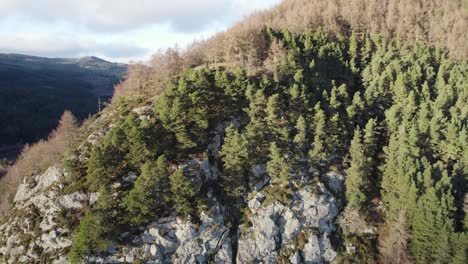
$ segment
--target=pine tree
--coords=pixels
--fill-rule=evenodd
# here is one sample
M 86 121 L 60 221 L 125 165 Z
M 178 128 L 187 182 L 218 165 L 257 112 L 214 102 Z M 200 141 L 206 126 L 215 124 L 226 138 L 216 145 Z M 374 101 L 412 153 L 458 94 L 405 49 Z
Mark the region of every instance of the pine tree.
M 307 146 L 306 146 L 308 141 L 307 130 L 307 126 L 305 118 L 301 115 L 298 119 L 295 127 L 296 131 L 296 133 L 293 140 L 294 145 L 297 151 L 296 152 L 301 156 L 297 158 L 302 158 L 303 153 Z
M 468 258 L 468 234 L 467 232 L 463 232 L 461 233 L 454 233 L 451 235 L 450 244 L 451 250 L 450 254 L 451 258 L 450 259 L 450 263 L 457 264 L 463 264 L 467 262 Z
M 418 263 L 434 262 L 440 263 L 450 258 L 450 241 L 453 231 L 453 221 L 451 217 L 453 210 L 453 201 L 451 184 L 447 172 L 443 170 L 443 164 L 435 164 L 436 170 L 434 170 L 429 162 L 425 158 L 422 162 L 424 171 L 424 177 L 419 177 L 423 182 L 419 188 L 423 190 L 421 195 L 417 201 L 417 205 L 414 210 L 411 223 L 412 231 L 411 250 L 412 254 Z M 437 182 L 434 180 L 435 176 L 432 170 L 443 175 L 436 175 L 441 178 Z
M 431 262 L 440 263 L 444 262 L 449 259 L 450 251 L 449 241 L 452 230 L 452 223 L 446 211 L 445 211 L 439 206 L 440 202 L 435 190 L 432 186 L 420 197 L 418 198 L 417 205 L 413 214 L 412 227 L 411 251 L 417 263 L 427 263 Z
M 100 253 L 106 250 L 110 246 L 111 242 L 110 238 L 112 234 L 112 228 L 116 228 L 116 209 L 118 202 L 115 198 L 110 195 L 110 190 L 106 187 L 102 187 L 99 192 L 99 198 L 94 208 L 88 210 L 76 229 L 73 234 L 73 243 L 68 256 L 71 263 L 81 263 L 91 255 Z
M 269 154 L 270 159 L 267 163 L 267 171 L 273 182 L 279 183 L 281 185 L 285 186 L 289 184 L 290 178 L 290 168 L 288 163 L 285 158 L 281 153 L 281 149 L 277 145 L 275 142 L 272 142 L 270 146 L 270 156 Z
M 365 104 L 361 97 L 361 93 L 359 91 L 354 94 L 352 102 L 346 109 L 347 115 L 348 115 L 348 119 L 352 122 L 353 125 L 364 125 L 363 122 L 362 118 L 365 107 Z
M 315 112 L 313 129 L 314 127 L 314 138 L 312 148 L 309 154 L 310 158 L 311 158 L 313 163 L 319 163 L 328 157 L 328 150 L 326 144 L 327 139 L 326 128 L 326 119 L 325 112 L 321 108 L 319 102 L 314 108 Z
M 104 142 L 102 146 L 95 146 L 92 148 L 87 170 L 87 184 L 90 188 L 90 190 L 98 191 L 100 187 L 109 185 L 114 179 L 120 167 L 123 158 L 123 154 L 114 146 L 108 142 Z
M 140 176 L 136 180 L 133 188 L 125 199 L 124 203 L 130 216 L 131 222 L 138 225 L 147 223 L 154 219 L 164 211 L 169 201 L 169 181 L 168 162 L 165 156 L 161 156 L 155 161 L 150 160 L 143 165 Z
M 280 94 L 275 94 L 270 96 L 268 100 L 266 111 L 267 111 L 267 115 L 266 119 L 268 124 L 271 135 L 270 141 L 274 141 L 280 143 L 287 142 L 288 138 L 288 131 L 287 122 L 284 117 L 281 107 L 280 98 Z
M 224 182 L 223 186 L 226 193 L 231 196 L 234 197 L 240 196 L 244 191 L 244 189 L 247 165 L 249 164 L 248 155 L 248 142 L 246 136 L 238 132 L 238 130 L 232 125 L 226 129 L 226 135 L 224 139 L 224 143 L 219 154 L 219 155 L 223 162 L 224 174 Z
M 249 108 L 245 109 L 249 118 L 249 122 L 246 127 L 246 135 L 248 140 L 251 147 L 250 153 L 252 158 L 252 162 L 257 164 L 262 163 L 266 161 L 266 156 L 265 154 L 268 150 L 269 146 L 269 142 L 270 129 L 267 122 L 267 114 L 266 109 L 267 103 L 267 99 L 264 94 L 264 90 L 255 90 L 251 86 L 247 90 L 246 95 L 249 101 Z
M 358 54 L 359 56 L 358 49 L 358 42 L 357 37 L 354 31 L 353 31 L 351 36 L 350 39 L 349 53 L 350 55 L 350 64 L 352 72 L 356 73 L 359 71 L 358 68 L 359 59 Z
M 365 149 L 361 139 L 361 132 L 359 127 L 355 130 L 353 139 L 349 150 L 349 154 L 351 158 L 351 163 L 349 169 L 346 170 L 346 178 L 345 182 L 346 188 L 346 196 L 348 203 L 348 207 L 357 209 L 361 209 L 366 199 L 365 190 L 367 182 L 368 181 L 366 171 L 368 170 Z
M 417 189 L 414 180 L 418 171 L 420 169 L 419 160 L 411 156 L 410 152 L 405 140 L 407 136 L 403 127 L 397 135 L 392 135 L 388 146 L 384 148 L 384 151 L 387 156 L 385 164 L 382 167 L 382 176 L 381 189 L 382 199 L 386 208 L 386 218 L 389 220 L 394 220 L 398 215 L 399 210 L 405 208 L 409 216 L 416 205 L 416 197 Z
M 170 188 L 172 193 L 173 201 L 177 213 L 182 215 L 187 216 L 193 212 L 192 203 L 194 197 L 197 193 L 193 184 L 190 179 L 189 179 L 183 174 L 183 169 L 179 169 L 169 177 L 170 179 Z
M 365 127 L 364 132 L 363 143 L 365 147 L 365 152 L 367 157 L 372 161 L 374 156 L 376 155 L 378 147 L 378 137 L 377 130 L 376 126 L 377 124 L 375 119 L 369 119 Z
M 102 238 L 103 232 L 100 217 L 96 215 L 90 210 L 88 210 L 73 234 L 73 243 L 71 248 L 68 254 L 69 261 L 74 264 L 77 263 L 82 263 L 87 260 L 88 257 L 92 255 L 106 250 L 110 243 L 110 242 Z

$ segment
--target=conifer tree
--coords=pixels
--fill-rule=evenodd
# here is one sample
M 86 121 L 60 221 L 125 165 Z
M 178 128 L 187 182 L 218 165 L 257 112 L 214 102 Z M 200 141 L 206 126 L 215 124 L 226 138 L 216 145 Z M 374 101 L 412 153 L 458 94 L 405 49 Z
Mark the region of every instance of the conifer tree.
M 366 171 L 368 170 L 365 149 L 361 139 L 361 132 L 359 127 L 355 130 L 353 139 L 350 146 L 349 153 L 351 160 L 350 168 L 346 170 L 346 178 L 345 182 L 346 188 L 346 196 L 349 207 L 357 209 L 361 209 L 366 199 L 365 191 L 367 180 L 368 182 Z
M 418 198 L 417 205 L 413 214 L 412 227 L 412 231 L 411 250 L 412 254 L 418 263 L 427 263 L 431 262 L 440 263 L 444 262 L 449 259 L 450 253 L 450 249 L 449 240 L 452 232 L 452 223 L 448 214 L 448 212 L 444 206 L 440 206 L 439 198 L 434 187 L 431 187 L 426 190 L 424 194 Z
M 305 118 L 301 115 L 298 119 L 295 127 L 296 131 L 296 133 L 294 137 L 293 142 L 295 144 L 295 148 L 298 150 L 298 154 L 302 154 L 306 147 L 308 139 L 307 132 L 307 126 Z
M 226 129 L 226 135 L 224 139 L 224 143 L 219 154 L 223 162 L 224 174 L 224 181 L 223 188 L 227 194 L 233 197 L 240 196 L 244 192 L 243 188 L 247 179 L 245 179 L 247 166 L 249 164 L 248 155 L 248 142 L 246 136 L 238 132 L 238 130 L 232 125 Z
M 269 133 L 269 129 L 268 124 L 266 119 L 267 115 L 266 108 L 267 104 L 267 100 L 264 94 L 263 90 L 258 90 L 254 91 L 253 87 L 248 87 L 246 94 L 249 101 L 249 107 L 246 111 L 249 118 L 249 122 L 246 127 L 246 135 L 248 139 L 249 143 L 252 147 L 251 153 L 253 158 L 255 162 L 264 162 L 264 154 L 268 149 L 269 145 L 269 138 L 268 140 Z
M 130 216 L 131 222 L 135 224 L 142 224 L 147 223 L 154 219 L 164 211 L 169 201 L 169 181 L 168 162 L 165 156 L 162 155 L 155 161 L 150 160 L 144 164 L 141 170 L 141 174 L 136 180 L 133 188 L 125 199 L 124 203 Z
M 358 65 L 359 61 L 358 54 L 359 56 L 358 47 L 358 42 L 357 37 L 354 31 L 353 31 L 351 36 L 350 39 L 349 53 L 350 55 L 350 62 L 351 70 L 355 73 L 359 72 L 358 71 Z
M 281 108 L 280 97 L 279 93 L 274 95 L 270 96 L 268 100 L 266 111 L 267 111 L 267 115 L 266 119 L 268 124 L 271 136 L 270 140 L 280 143 L 287 142 L 288 138 L 288 129 L 284 115 Z
M 315 111 L 313 129 L 314 127 L 314 138 L 312 148 L 308 155 L 311 157 L 313 163 L 319 163 L 323 160 L 327 158 L 328 154 L 327 146 L 325 145 L 327 140 L 326 127 L 326 119 L 325 112 L 321 108 L 319 102 L 314 108 Z
M 193 198 L 196 194 L 195 188 L 191 180 L 186 177 L 183 172 L 183 169 L 179 169 L 169 177 L 170 179 L 170 188 L 172 193 L 173 201 L 177 213 L 182 215 L 187 216 L 193 212 L 193 209 L 191 203 L 193 202 Z
M 348 118 L 352 123 L 354 125 L 363 125 L 362 115 L 365 108 L 365 104 L 361 97 L 361 93 L 359 91 L 354 94 L 351 105 L 349 105 L 346 109 L 346 113 L 347 111 Z
M 398 215 L 398 211 L 405 207 L 410 217 L 410 215 L 416 205 L 416 197 L 417 189 L 414 180 L 419 169 L 419 161 L 410 155 L 410 151 L 405 141 L 407 137 L 406 133 L 402 127 L 397 135 L 392 135 L 388 147 L 384 148 L 384 151 L 387 156 L 386 162 L 382 167 L 382 180 L 381 184 L 382 190 L 382 199 L 386 207 L 386 218 L 389 220 L 394 220 Z
M 275 142 L 272 142 L 270 146 L 270 153 L 269 157 L 270 159 L 267 163 L 267 171 L 273 182 L 279 183 L 279 184 L 284 186 L 289 184 L 290 176 L 290 168 L 288 163 L 285 158 L 282 154 L 280 149 Z
M 87 260 L 88 257 L 92 255 L 106 250 L 110 243 L 110 242 L 102 238 L 103 233 L 101 220 L 99 216 L 95 215 L 91 210 L 88 210 L 73 234 L 73 243 L 71 248 L 68 254 L 69 261 L 74 264 L 82 263 Z
M 112 229 L 115 228 L 116 214 L 116 209 L 118 202 L 115 198 L 111 196 L 110 191 L 107 187 L 101 187 L 98 200 L 94 208 L 88 210 L 76 229 L 73 235 L 73 244 L 68 256 L 71 263 L 81 263 L 91 255 L 100 253 L 104 251 L 109 247 L 111 243 Z
M 371 118 L 372 119 L 369 119 L 366 125 L 364 130 L 363 143 L 365 147 L 365 151 L 366 155 L 370 160 L 372 163 L 373 158 L 377 151 L 378 147 L 378 140 L 377 136 L 376 120 Z
M 114 146 L 108 142 L 104 142 L 102 146 L 94 146 L 91 151 L 90 160 L 88 164 L 87 173 L 86 180 L 87 178 L 87 183 L 91 190 L 97 191 L 102 186 L 109 185 L 115 177 L 120 164 L 122 160 L 122 153 Z

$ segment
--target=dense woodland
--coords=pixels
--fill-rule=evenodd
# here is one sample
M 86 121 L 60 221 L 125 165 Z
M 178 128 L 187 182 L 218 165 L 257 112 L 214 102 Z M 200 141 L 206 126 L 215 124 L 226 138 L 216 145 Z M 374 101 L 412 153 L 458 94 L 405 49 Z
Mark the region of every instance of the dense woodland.
M 118 236 L 123 232 L 138 232 L 138 227 L 175 210 L 183 218 L 197 219 L 206 206 L 203 191 L 198 192 L 194 182 L 177 165 L 195 156 L 207 157 L 217 163 L 223 176 L 210 184 L 222 198 L 232 232 L 241 224 L 245 224 L 246 200 L 250 191 L 249 175 L 251 166 L 264 163 L 271 180 L 265 191 L 269 199 L 285 202 L 290 192 L 304 184 L 316 184 L 324 172 L 332 170 L 345 174 L 345 194 L 338 194 L 343 202 L 335 244 L 340 254 L 338 263 L 467 263 L 468 223 L 466 198 L 468 167 L 468 71 L 466 37 L 462 32 L 466 25 L 466 14 L 460 1 L 371 1 L 386 4 L 383 9 L 370 1 L 310 1 L 299 10 L 302 0 L 287 0 L 277 8 L 252 16 L 227 32 L 182 51 L 173 48 L 154 56 L 150 66 L 132 66 L 126 81 L 117 87 L 112 104 L 105 111 L 116 111 L 119 117 L 101 141 L 84 154 L 73 148 L 65 154 L 64 162 L 68 174 L 63 193 L 78 191 L 99 192 L 98 203 L 81 212 L 63 211 L 63 220 L 74 232 L 74 243 L 68 255 L 73 264 L 104 251 L 112 243 L 129 243 Z M 219 151 L 206 151 L 220 124 L 227 124 Z M 152 112 L 143 119 L 130 110 L 140 106 L 151 106 Z M 326 10 L 316 16 L 306 15 L 312 6 L 311 2 Z M 130 171 L 139 175 L 134 183 L 122 181 Z M 356 246 L 356 254 L 347 254 L 344 248 L 348 243 Z M 414 18 L 418 26 L 408 27 Z M 407 8 L 410 4 L 421 9 Z
M 243 198 L 249 193 L 248 168 L 256 164 L 266 163 L 275 195 L 296 188 L 302 183 L 317 180 L 317 174 L 309 175 L 310 167 L 322 171 L 334 169 L 346 172 L 345 207 L 341 221 L 343 227 L 342 242 L 357 244 L 359 254 L 342 256 L 344 262 L 370 262 L 380 258 L 383 262 L 412 261 L 419 263 L 436 262 L 465 263 L 467 243 L 465 214 L 463 210 L 467 170 L 467 62 L 448 59 L 446 51 L 421 44 L 408 45 L 403 40 L 366 35 L 335 38 L 322 31 L 294 34 L 289 31 L 265 28 L 262 32 L 268 53 L 262 73 L 250 77 L 242 66 L 232 70 L 214 64 L 189 69 L 172 77 L 167 87 L 154 102 L 154 117 L 148 120 L 138 118 L 136 114 L 130 113 L 115 126 L 98 147 L 94 147 L 87 163 L 68 161 L 74 184 L 68 187 L 100 191 L 100 202 L 88 211 L 76 230 L 76 240 L 69 256 L 76 260 L 105 247 L 106 243 L 115 239 L 122 229 L 132 230 L 132 226 L 148 223 L 173 208 L 182 215 L 196 217 L 202 197 L 183 173 L 170 165 L 196 154 L 217 159 L 224 176 L 222 180 L 212 183 L 224 194 L 225 202 L 240 212 L 245 206 Z M 227 121 L 233 123 L 226 130 L 221 150 L 217 153 L 203 153 L 215 125 Z M 112 196 L 109 187 L 130 171 L 138 171 L 140 175 L 134 185 L 123 185 L 117 188 L 117 196 Z M 362 233 L 365 226 L 378 227 L 378 235 Z M 131 104 L 143 100 L 119 98 L 115 104 Z M 233 213 L 232 222 L 242 222 L 241 216 Z M 141 89 L 142 94 L 158 92 Z

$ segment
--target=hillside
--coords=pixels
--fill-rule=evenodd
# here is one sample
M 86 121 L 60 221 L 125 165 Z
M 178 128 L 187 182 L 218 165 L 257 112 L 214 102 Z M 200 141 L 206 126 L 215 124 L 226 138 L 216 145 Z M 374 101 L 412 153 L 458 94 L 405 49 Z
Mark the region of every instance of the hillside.
M 88 120 L 77 131 L 74 118 L 65 116 L 47 142 L 41 142 L 42 148 L 55 150 L 47 160 L 42 153 L 23 158 L 15 165 L 19 172 L 23 164 L 40 163 L 42 166 L 27 166 L 19 175 L 23 180 L 19 186 L 13 184 L 9 203 L 11 207 L 0 222 L 0 261 L 11 263 L 414 263 L 467 263 L 468 244 L 467 188 L 468 162 L 468 64 L 465 39 L 454 25 L 466 25 L 466 12 L 458 1 L 373 1 L 386 4 L 380 9 L 370 9 L 357 23 L 351 15 L 371 7 L 370 1 L 319 1 L 287 0 L 278 6 L 247 18 L 226 31 L 183 50 L 171 49 L 153 56 L 149 65 L 131 65 L 125 81 L 117 86 L 111 104 Z M 382 22 L 398 20 L 397 27 Z M 417 24 L 421 33 L 410 34 Z M 448 24 L 454 26 L 453 32 L 445 30 Z M 414 9 L 425 16 L 415 16 Z
M 126 73 L 126 65 L 111 63 L 95 57 L 87 57 L 79 59 L 55 59 L 13 54 L 0 54 L 0 113 L 0 123 L 4 125 L 0 129 L 0 145 L 9 145 L 19 143 L 30 143 L 45 137 L 55 126 L 64 110 L 69 109 L 81 120 L 98 110 L 98 96 L 104 101 L 112 96 L 114 85 L 121 81 Z

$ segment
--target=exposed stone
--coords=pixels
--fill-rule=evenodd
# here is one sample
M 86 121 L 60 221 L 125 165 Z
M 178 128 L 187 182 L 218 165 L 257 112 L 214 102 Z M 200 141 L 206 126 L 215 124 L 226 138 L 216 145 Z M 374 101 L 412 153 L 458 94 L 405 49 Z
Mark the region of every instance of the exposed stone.
M 251 211 L 254 213 L 260 208 L 262 204 L 265 199 L 265 195 L 264 195 L 261 193 L 256 193 L 255 197 L 253 199 L 249 201 L 248 205 Z
M 152 106 L 141 106 L 143 107 L 136 108 L 131 111 L 137 114 L 137 115 L 141 117 L 142 116 L 149 116 L 153 114 Z
M 250 219 L 252 226 L 244 229 L 241 228 L 239 240 L 237 261 L 240 263 L 261 262 L 266 263 L 276 263 L 280 250 L 285 247 L 288 249 L 301 230 L 317 230 L 319 234 L 311 234 L 309 241 L 304 250 L 304 261 L 312 263 L 324 261 L 331 261 L 336 258 L 336 254 L 331 247 L 328 238 L 328 234 L 334 231 L 333 219 L 335 218 L 338 212 L 336 200 L 324 186 L 320 183 L 315 186 L 306 186 L 295 193 L 291 202 L 291 206 L 287 207 L 278 202 L 274 202 L 266 207 L 257 205 L 256 197 L 249 202 L 249 206 L 254 214 Z M 301 257 L 300 252 L 295 252 L 289 261 L 293 262 L 297 262 L 301 261 Z
M 335 193 L 342 193 L 344 189 L 344 176 L 340 174 L 338 174 L 334 172 L 327 172 L 322 178 L 322 179 L 325 183 L 329 189 Z
M 61 178 L 63 177 L 63 171 L 57 167 L 51 166 L 44 174 L 34 177 L 35 182 L 36 182 L 35 186 L 31 187 L 28 183 L 24 182 L 20 185 L 14 199 L 14 202 L 20 202 L 26 200 L 30 198 L 35 194 L 46 189 L 48 187 L 57 182 Z
M 62 196 L 59 200 L 61 207 L 69 209 L 77 209 L 82 208 L 84 202 L 88 200 L 88 194 L 76 192 L 69 195 Z
M 135 181 L 138 177 L 136 174 L 137 173 L 131 172 L 130 172 L 127 174 L 128 175 L 122 178 L 123 181 L 131 183 Z

